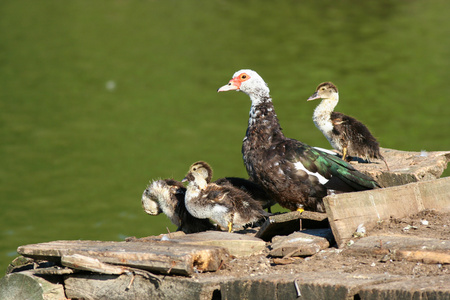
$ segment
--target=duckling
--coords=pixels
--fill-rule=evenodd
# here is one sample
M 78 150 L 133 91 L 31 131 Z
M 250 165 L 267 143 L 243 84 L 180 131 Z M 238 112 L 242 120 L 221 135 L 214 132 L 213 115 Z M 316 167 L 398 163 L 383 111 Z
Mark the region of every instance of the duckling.
M 265 191 L 261 186 L 249 180 L 243 178 L 233 177 L 226 177 L 217 179 L 214 183 L 221 186 L 230 185 L 243 191 L 250 195 L 253 199 L 259 202 L 263 208 L 263 210 L 267 208 L 269 213 L 271 213 L 271 207 L 276 203 Z M 211 182 L 213 174 L 213 170 L 209 164 L 203 161 L 203 168 L 207 171 L 208 175 L 206 179 L 207 183 Z
M 214 230 L 215 228 L 208 219 L 200 219 L 196 218 L 189 213 L 186 208 L 184 199 L 185 197 L 186 189 L 181 182 L 171 179 L 165 179 L 163 180 L 155 180 L 146 188 L 142 195 L 141 201 L 145 212 L 151 215 L 157 215 L 163 212 L 170 219 L 172 223 L 178 227 L 176 231 L 182 231 L 186 233 L 195 233 L 210 230 Z
M 338 103 L 339 99 L 338 89 L 332 82 L 324 82 L 319 85 L 313 95 L 309 97 L 307 101 L 321 99 L 320 103 L 316 108 L 313 115 L 313 120 L 315 125 L 324 135 L 330 143 L 332 147 L 342 153 L 342 159 L 349 161 L 349 157 L 354 156 L 362 158 L 369 162 L 372 159 L 380 159 L 384 161 L 388 170 L 390 170 L 383 156 L 381 155 L 378 142 L 366 126 L 354 118 L 333 110 Z
M 240 229 L 246 225 L 254 223 L 269 215 L 269 214 L 262 209 L 261 205 L 245 192 L 231 185 L 219 185 L 215 183 L 207 183 L 211 178 L 212 171 L 209 165 L 203 161 L 199 161 L 192 165 L 183 181 L 189 181 L 185 197 L 185 204 L 188 211 L 194 216 L 198 218 L 208 218 L 214 221 L 222 228 L 228 228 L 228 233 L 235 229 Z

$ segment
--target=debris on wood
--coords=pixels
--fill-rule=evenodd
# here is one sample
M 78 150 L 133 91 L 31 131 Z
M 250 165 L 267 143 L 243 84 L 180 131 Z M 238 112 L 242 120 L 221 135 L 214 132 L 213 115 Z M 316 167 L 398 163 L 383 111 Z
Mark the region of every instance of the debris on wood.
M 343 251 L 343 255 L 364 256 L 373 256 L 380 260 L 403 260 L 420 262 L 434 264 L 438 263 L 443 264 L 450 264 L 450 240 L 443 240 L 427 238 L 414 237 L 395 235 L 390 235 L 388 236 L 373 236 L 362 238 Z

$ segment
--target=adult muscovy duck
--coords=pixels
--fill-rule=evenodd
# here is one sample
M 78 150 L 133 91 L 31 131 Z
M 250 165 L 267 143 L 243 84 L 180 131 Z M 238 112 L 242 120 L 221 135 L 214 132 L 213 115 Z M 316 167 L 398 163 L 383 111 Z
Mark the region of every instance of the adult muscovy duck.
M 348 157 L 359 157 L 369 162 L 373 159 L 378 159 L 383 160 L 389 170 L 388 166 L 383 156 L 381 155 L 378 142 L 366 126 L 354 118 L 341 113 L 333 111 L 339 100 L 338 88 L 332 82 L 325 82 L 318 85 L 313 95 L 309 97 L 307 101 L 321 99 L 321 101 L 314 111 L 313 118 L 314 124 L 324 135 L 330 143 L 332 147 L 342 153 L 342 159 L 347 160 L 352 160 Z
M 156 180 L 150 183 L 143 193 L 142 196 L 141 201 L 145 212 L 151 215 L 157 215 L 162 212 L 170 219 L 172 223 L 178 227 L 177 231 L 182 231 L 186 233 L 195 233 L 210 230 L 214 230 L 215 226 L 207 219 L 196 218 L 189 213 L 185 206 L 185 197 L 186 189 L 181 182 L 171 179 L 166 179 L 162 180 Z
M 361 173 L 348 163 L 337 157 L 314 148 L 297 140 L 285 137 L 283 133 L 273 106 L 269 88 L 262 78 L 255 71 L 246 69 L 235 73 L 228 84 L 218 89 L 218 92 L 234 90 L 246 93 L 250 98 L 252 102 L 247 132 L 243 142 L 242 152 L 245 165 L 251 180 L 262 186 L 280 205 L 291 210 L 299 210 L 324 211 L 322 198 L 327 195 L 327 189 L 332 189 L 340 191 L 357 191 L 377 188 L 378 184 L 370 177 Z
M 228 233 L 235 229 L 240 229 L 246 225 L 254 223 L 269 215 L 262 208 L 260 204 L 256 201 L 247 193 L 229 184 L 221 185 L 214 183 L 208 183 L 209 175 L 212 171 L 206 162 L 199 161 L 192 165 L 183 181 L 189 181 L 185 197 L 185 205 L 190 214 L 198 218 L 207 218 L 212 220 L 218 224 L 221 228 L 228 228 Z

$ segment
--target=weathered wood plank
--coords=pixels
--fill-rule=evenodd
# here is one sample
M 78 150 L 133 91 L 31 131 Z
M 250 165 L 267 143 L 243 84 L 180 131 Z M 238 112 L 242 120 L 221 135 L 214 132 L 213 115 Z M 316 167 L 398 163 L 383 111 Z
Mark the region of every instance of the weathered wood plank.
M 135 242 L 131 243 L 127 242 L 76 241 L 55 241 L 53 242 L 20 246 L 17 251 L 22 255 L 39 259 L 54 260 L 59 261 L 63 255 L 69 255 L 78 254 L 95 258 L 102 262 L 144 269 L 154 272 L 170 273 L 184 275 L 188 275 L 192 274 L 196 271 L 216 271 L 222 262 L 228 260 L 229 254 L 224 248 L 211 246 L 195 245 L 188 245 L 167 241 Z
M 64 300 L 66 299 L 63 285 L 58 280 L 59 277 L 49 276 L 45 277 L 35 276 L 32 270 L 15 273 L 10 273 L 0 279 L 0 299 L 5 300 L 30 299 L 55 300 Z
M 427 238 L 405 236 L 399 235 L 381 235 L 379 236 L 371 236 L 363 238 L 355 242 L 354 244 L 343 251 L 343 255 L 362 256 L 371 256 L 380 259 L 404 260 L 421 262 L 426 263 L 435 263 L 450 264 L 450 240 L 443 240 Z
M 376 300 L 393 299 L 423 299 L 446 300 L 450 299 L 450 275 L 443 275 L 441 276 L 435 276 L 415 278 L 410 278 L 412 279 L 402 281 L 386 282 L 375 285 L 366 285 L 361 287 L 358 293 L 359 295 L 359 299 Z
M 305 211 L 301 213 L 297 211 L 293 211 L 287 213 L 279 214 L 268 217 L 259 230 L 255 236 L 262 239 L 266 241 L 270 241 L 274 236 L 279 235 L 287 235 L 300 230 L 300 225 L 301 223 L 303 228 L 324 228 L 329 227 L 329 225 L 326 214 L 317 212 Z
M 271 252 L 270 250 L 269 255 L 276 257 L 310 256 L 315 254 L 321 250 L 328 248 L 330 244 L 329 240 L 333 240 L 332 230 L 328 228 L 326 229 L 313 229 L 306 231 L 309 233 L 303 232 L 295 232 L 287 236 L 277 236 L 272 239 Z
M 259 253 L 266 248 L 266 243 L 262 239 L 247 235 L 235 233 L 216 231 L 206 231 L 208 232 L 203 232 L 186 235 L 172 240 L 173 241 L 187 244 L 198 245 L 205 245 L 218 246 L 227 249 L 230 254 L 234 256 L 245 256 Z
M 389 219 L 390 217 L 401 218 L 406 216 L 415 214 L 425 209 L 436 209 L 442 211 L 450 211 L 450 177 L 440 179 L 413 183 L 405 185 L 393 187 L 360 192 L 331 195 L 324 198 L 324 203 L 330 224 L 338 246 L 341 247 L 349 241 L 359 225 L 363 224 L 368 228 L 375 226 L 380 221 Z
M 224 281 L 221 285 L 221 294 L 223 300 L 232 299 L 245 299 L 249 300 L 270 299 L 296 300 L 301 299 L 334 299 L 338 300 L 357 299 L 358 290 L 363 287 L 369 285 L 375 285 L 381 282 L 385 282 L 405 280 L 410 279 L 405 276 L 388 276 L 381 274 L 371 274 L 361 275 L 349 274 L 338 272 L 306 272 L 299 274 L 278 274 L 277 276 L 267 275 L 251 277 L 239 278 L 232 281 Z
M 104 274 L 117 275 L 124 274 L 130 271 L 125 267 L 113 265 L 101 262 L 98 259 L 78 254 L 74 254 L 72 255 L 63 255 L 61 258 L 61 262 L 62 266 L 68 267 L 73 269 L 80 270 L 95 272 Z
M 149 279 L 139 275 L 134 276 L 130 274 L 114 275 L 80 273 L 65 277 L 64 283 L 67 297 L 71 299 L 82 299 L 89 300 L 106 299 L 111 300 L 140 299 L 144 300 L 148 299 L 169 300 L 175 299 L 192 300 L 203 300 L 220 299 L 220 283 L 226 278 L 222 277 L 213 279 L 215 280 L 198 278 L 194 280 L 189 278 L 155 275 L 156 279 L 152 278 Z
M 385 148 L 380 148 L 382 154 L 385 158 L 391 170 L 387 171 L 385 164 L 381 162 L 373 163 L 369 164 L 365 163 L 353 163 L 354 167 L 363 172 L 369 175 L 377 181 L 381 186 L 386 187 L 396 186 L 419 181 L 434 180 L 440 178 L 450 160 L 450 151 L 429 151 L 417 152 L 403 151 Z

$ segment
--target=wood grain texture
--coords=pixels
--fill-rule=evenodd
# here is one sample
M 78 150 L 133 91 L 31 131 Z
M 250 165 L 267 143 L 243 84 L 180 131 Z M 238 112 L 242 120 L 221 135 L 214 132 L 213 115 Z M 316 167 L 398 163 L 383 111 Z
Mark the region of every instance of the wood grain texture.
M 379 259 L 404 260 L 436 264 L 434 263 L 449 264 L 450 262 L 450 240 L 443 240 L 427 238 L 403 236 L 399 235 L 382 235 L 363 238 L 357 241 L 350 247 L 344 250 L 344 255 L 361 256 L 372 256 Z
M 17 251 L 22 255 L 38 259 L 53 260 L 60 261 L 62 256 L 78 254 L 95 258 L 104 263 L 116 264 L 149 270 L 153 272 L 168 273 L 183 275 L 190 275 L 197 271 L 216 271 L 223 261 L 228 259 L 229 253 L 223 248 L 211 246 L 197 245 L 190 245 L 167 241 L 137 242 L 130 243 L 126 242 L 79 241 L 55 241 L 53 242 L 20 246 Z
M 442 211 L 450 211 L 450 177 L 440 179 L 413 183 L 405 185 L 387 188 L 358 192 L 332 195 L 324 198 L 324 204 L 328 215 L 328 219 L 337 243 L 340 248 L 351 239 L 357 228 L 362 223 L 367 229 L 374 226 L 380 221 L 389 219 L 390 217 L 401 218 L 406 216 L 415 214 L 425 209 L 436 209 Z

